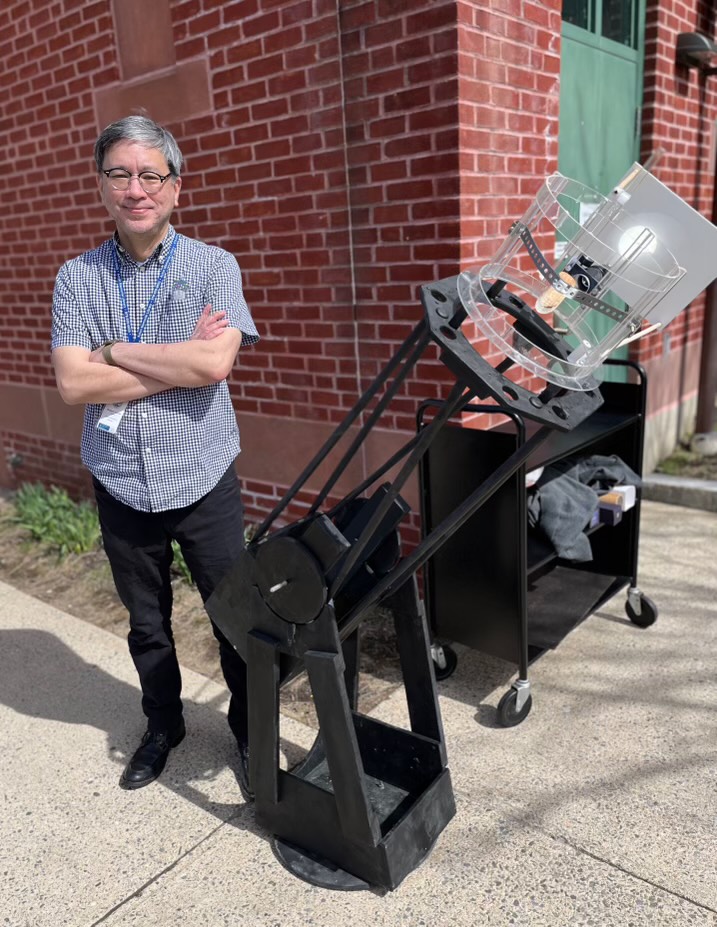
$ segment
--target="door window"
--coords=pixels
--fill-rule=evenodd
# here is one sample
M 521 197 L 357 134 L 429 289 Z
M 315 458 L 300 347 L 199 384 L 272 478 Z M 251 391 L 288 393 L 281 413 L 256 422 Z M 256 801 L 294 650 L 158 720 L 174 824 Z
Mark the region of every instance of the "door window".
M 591 12 L 596 0 L 564 0 L 563 4 L 562 15 L 562 20 L 580 28 L 592 31 L 592 21 Z
M 637 25 L 636 20 L 637 4 L 636 0 L 603 0 L 602 19 L 602 36 L 632 48 L 637 48 Z
M 562 17 L 563 21 L 633 49 L 637 48 L 638 37 L 637 32 L 638 0 L 563 0 Z

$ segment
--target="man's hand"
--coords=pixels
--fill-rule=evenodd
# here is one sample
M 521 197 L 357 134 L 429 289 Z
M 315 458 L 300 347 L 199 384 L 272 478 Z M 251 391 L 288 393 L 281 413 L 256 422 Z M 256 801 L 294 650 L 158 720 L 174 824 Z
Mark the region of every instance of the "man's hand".
M 207 304 L 204 308 L 200 317 L 189 340 L 211 340 L 221 334 L 228 327 L 228 321 L 226 311 L 219 311 L 213 314 L 211 304 Z

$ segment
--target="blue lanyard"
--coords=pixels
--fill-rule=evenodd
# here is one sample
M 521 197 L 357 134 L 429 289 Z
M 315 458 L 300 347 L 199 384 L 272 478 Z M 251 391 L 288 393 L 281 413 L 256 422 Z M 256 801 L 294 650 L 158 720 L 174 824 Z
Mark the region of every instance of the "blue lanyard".
M 121 300 L 128 342 L 140 342 L 145 328 L 158 294 L 161 285 L 172 261 L 180 234 L 176 233 L 151 296 L 146 306 L 136 336 L 132 330 L 131 319 L 127 297 L 122 278 L 120 264 L 117 252 L 117 244 L 115 240 L 112 251 L 114 262 L 116 278 Z

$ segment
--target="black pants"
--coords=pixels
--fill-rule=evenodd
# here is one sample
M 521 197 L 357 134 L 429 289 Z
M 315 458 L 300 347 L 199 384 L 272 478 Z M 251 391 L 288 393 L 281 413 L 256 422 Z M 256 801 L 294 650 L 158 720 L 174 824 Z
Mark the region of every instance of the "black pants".
M 99 481 L 93 479 L 104 546 L 109 560 L 118 594 L 129 613 L 129 649 L 138 673 L 142 691 L 142 707 L 151 730 L 173 730 L 182 718 L 181 679 L 171 626 L 172 592 L 170 576 L 172 538 L 178 542 L 204 602 L 239 556 L 243 546 L 243 509 L 239 484 L 233 464 L 209 493 L 193 504 L 184 508 L 152 513 L 138 511 L 114 498 Z M 213 632 L 219 643 L 221 667 L 231 695 L 228 716 L 229 724 L 237 740 L 247 742 L 246 665 L 212 622 Z

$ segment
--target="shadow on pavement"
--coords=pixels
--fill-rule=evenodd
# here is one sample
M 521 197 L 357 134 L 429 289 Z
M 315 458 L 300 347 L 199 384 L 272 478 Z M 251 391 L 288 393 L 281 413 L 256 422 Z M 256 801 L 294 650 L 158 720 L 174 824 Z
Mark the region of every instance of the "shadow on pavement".
M 107 734 L 107 756 L 115 766 L 117 779 L 145 730 L 138 689 L 116 678 L 97 665 L 86 662 L 54 634 L 40 630 L 12 629 L 0 631 L 0 701 L 16 712 L 30 717 L 70 724 L 91 726 Z M 267 834 L 255 825 L 251 808 L 243 802 L 237 785 L 237 804 L 216 802 L 193 784 L 214 779 L 227 767 L 235 773 L 236 747 L 222 711 L 212 703 L 201 704 L 184 697 L 188 737 L 173 754 L 161 779 L 147 788 L 166 787 L 215 817 L 267 838 Z M 67 759 L 75 768 L 92 765 L 95 760 L 88 751 L 81 756 L 69 754 Z M 289 742 L 281 744 L 289 760 L 296 761 L 305 751 Z M 98 766 L 104 761 L 98 757 L 96 762 Z

